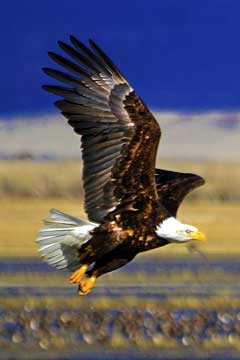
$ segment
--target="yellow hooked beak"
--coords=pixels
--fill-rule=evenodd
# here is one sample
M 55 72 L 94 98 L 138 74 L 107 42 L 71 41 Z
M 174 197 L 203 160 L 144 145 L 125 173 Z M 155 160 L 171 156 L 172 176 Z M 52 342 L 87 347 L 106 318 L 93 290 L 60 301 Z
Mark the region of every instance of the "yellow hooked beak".
M 190 234 L 189 233 L 191 239 L 196 240 L 202 241 L 206 241 L 206 236 L 203 232 L 199 231 L 194 232 L 193 230 Z

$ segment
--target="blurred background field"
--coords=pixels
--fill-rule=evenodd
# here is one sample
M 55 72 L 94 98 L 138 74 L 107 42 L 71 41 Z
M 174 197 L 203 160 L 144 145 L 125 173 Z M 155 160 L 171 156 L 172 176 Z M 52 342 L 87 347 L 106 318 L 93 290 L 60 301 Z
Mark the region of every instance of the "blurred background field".
M 82 203 L 83 190 L 80 182 L 82 170 L 81 161 L 77 160 L 55 161 L 10 160 L 12 161 L 0 161 L 0 199 L 7 198 L 28 198 L 32 199 L 45 198 L 50 198 L 79 199 Z M 184 172 L 192 172 L 200 175 L 206 180 L 206 184 L 190 195 L 187 199 L 188 202 L 193 202 L 194 200 L 205 201 L 212 203 L 236 202 L 240 201 L 240 168 L 238 162 L 196 161 L 177 161 L 163 160 L 157 164 L 157 167 Z M 20 156 L 30 157 L 30 154 L 20 154 Z
M 29 350 L 34 358 L 61 358 L 65 352 L 70 359 L 79 356 L 97 359 L 118 358 L 125 350 L 127 358 L 132 350 L 132 357 L 141 358 L 138 352 L 154 358 L 182 357 L 187 358 L 212 354 L 216 359 L 223 350 L 235 357 L 240 348 L 240 294 L 239 279 L 240 265 L 238 260 L 240 253 L 239 191 L 240 173 L 238 165 L 231 163 L 164 161 L 158 164 L 159 167 L 201 174 L 206 180 L 206 185 L 196 191 L 185 200 L 179 211 L 179 218 L 183 221 L 192 223 L 207 233 L 208 240 L 195 252 L 184 245 L 180 246 L 174 244 L 140 255 L 129 265 L 100 279 L 94 291 L 86 298 L 78 297 L 75 287 L 68 285 L 68 273 L 55 271 L 39 258 L 35 239 L 43 219 L 47 217 L 50 208 L 55 208 L 76 216 L 85 217 L 83 206 L 83 191 L 81 185 L 81 161 L 35 161 L 25 159 L 0 162 L 0 226 L 1 230 L 0 243 L 1 260 L 0 265 L 0 344 L 4 356 L 10 351 L 12 355 L 24 358 Z

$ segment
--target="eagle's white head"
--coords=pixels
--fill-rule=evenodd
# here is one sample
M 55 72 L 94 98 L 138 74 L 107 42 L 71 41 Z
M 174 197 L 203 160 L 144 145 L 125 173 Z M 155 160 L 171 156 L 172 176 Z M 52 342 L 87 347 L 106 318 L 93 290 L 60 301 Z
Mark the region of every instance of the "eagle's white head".
M 179 221 L 175 218 L 173 217 L 169 217 L 160 224 L 157 226 L 156 233 L 158 236 L 167 240 L 170 242 L 176 243 L 183 242 L 187 242 L 193 240 L 198 240 L 202 241 L 206 240 L 206 238 L 205 234 L 200 231 L 195 227 L 187 224 L 184 224 Z

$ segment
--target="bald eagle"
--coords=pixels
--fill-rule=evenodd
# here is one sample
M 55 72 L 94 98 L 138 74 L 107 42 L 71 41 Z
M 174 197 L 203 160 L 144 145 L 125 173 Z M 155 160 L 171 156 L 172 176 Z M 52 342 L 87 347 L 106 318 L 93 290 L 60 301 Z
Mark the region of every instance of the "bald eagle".
M 65 85 L 44 85 L 43 89 L 62 98 L 55 103 L 77 134 L 81 135 L 83 166 L 84 205 L 89 220 L 85 221 L 63 213 L 54 209 L 50 211 L 50 218 L 44 221 L 44 227 L 40 229 L 37 240 L 42 257 L 51 265 L 58 269 L 68 269 L 71 273 L 70 282 L 78 285 L 79 295 L 87 295 L 95 284 L 97 277 L 121 267 L 131 261 L 138 253 L 164 246 L 170 243 L 184 243 L 194 240 L 205 240 L 205 235 L 193 226 L 185 224 L 176 219 L 178 208 L 185 196 L 193 189 L 205 183 L 199 175 L 169 171 L 155 168 L 156 155 L 161 133 L 160 127 L 150 111 L 106 54 L 90 39 L 88 47 L 71 35 L 71 45 L 58 41 L 59 46 L 69 57 L 68 59 L 56 53 L 49 52 L 50 58 L 68 72 L 43 67 L 45 73 Z

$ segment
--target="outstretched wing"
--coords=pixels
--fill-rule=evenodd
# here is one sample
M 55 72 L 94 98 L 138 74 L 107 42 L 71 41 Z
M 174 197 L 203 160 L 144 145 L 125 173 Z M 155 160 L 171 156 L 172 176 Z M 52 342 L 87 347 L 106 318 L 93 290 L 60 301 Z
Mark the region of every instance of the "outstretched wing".
M 155 161 L 157 148 L 160 137 L 160 128 L 154 117 L 108 57 L 103 52 L 91 39 L 89 49 L 83 43 L 71 36 L 72 46 L 58 41 L 59 46 L 70 56 L 71 60 L 49 51 L 49 56 L 57 63 L 73 75 L 60 71 L 47 68 L 43 69 L 46 74 L 67 85 L 67 87 L 50 85 L 44 86 L 44 89 L 63 98 L 55 104 L 61 111 L 75 131 L 82 136 L 82 146 L 84 167 L 83 174 L 83 179 L 85 194 L 85 209 L 91 221 L 100 221 L 107 214 L 116 208 L 124 198 L 143 191 L 154 198 L 158 198 L 155 179 Z
M 202 186 L 205 182 L 203 178 L 197 175 L 189 173 L 184 173 L 176 172 L 160 169 L 155 169 L 155 173 L 158 193 L 160 198 L 161 198 L 161 202 L 165 208 L 169 211 L 172 216 L 176 216 L 179 207 L 186 195 L 197 187 Z

